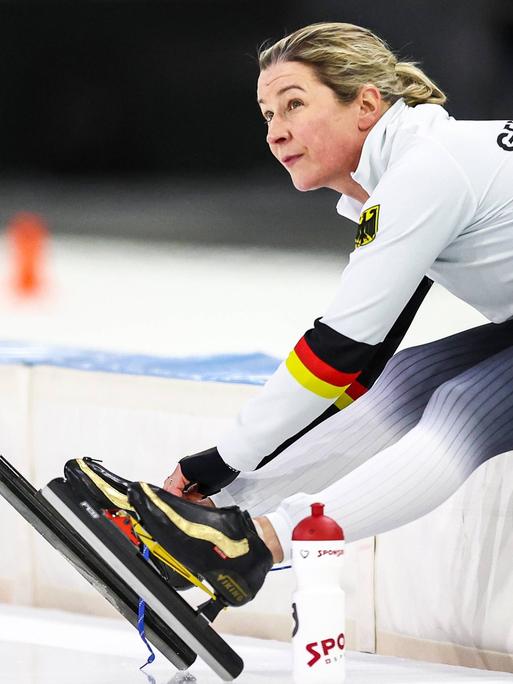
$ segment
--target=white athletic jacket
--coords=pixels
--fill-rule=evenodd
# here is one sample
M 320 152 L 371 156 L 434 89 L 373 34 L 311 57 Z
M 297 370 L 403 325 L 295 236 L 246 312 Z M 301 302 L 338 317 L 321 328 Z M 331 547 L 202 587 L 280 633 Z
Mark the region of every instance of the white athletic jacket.
M 425 275 L 475 307 L 491 321 L 499 323 L 513 316 L 513 121 L 455 121 L 441 106 L 425 104 L 411 108 L 400 99 L 382 116 L 367 137 L 354 178 L 370 196 L 364 205 L 344 195 L 338 200 L 337 212 L 358 223 L 355 246 L 334 297 L 321 318 L 308 330 L 258 395 L 246 404 L 229 431 L 216 446 L 225 462 L 238 470 L 252 470 L 277 448 L 335 405 L 341 408 L 365 391 L 364 371 L 377 357 L 393 327 Z

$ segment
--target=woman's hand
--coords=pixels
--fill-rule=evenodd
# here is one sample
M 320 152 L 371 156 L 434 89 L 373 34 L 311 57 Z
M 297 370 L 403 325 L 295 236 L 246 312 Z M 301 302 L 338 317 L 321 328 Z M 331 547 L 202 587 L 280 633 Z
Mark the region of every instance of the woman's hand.
M 226 464 L 221 457 L 216 447 L 211 448 L 182 458 L 170 476 L 165 480 L 164 489 L 174 495 L 195 503 L 215 507 L 214 503 L 207 497 L 215 494 L 234 480 L 240 472 Z M 187 478 L 183 472 L 187 473 Z
M 181 497 L 183 496 L 183 490 L 187 488 L 190 483 L 184 476 L 182 472 L 179 464 L 178 464 L 172 474 L 166 478 L 163 488 L 170 493 L 176 496 Z
M 215 507 L 213 502 L 209 498 L 205 498 L 198 490 L 196 484 L 191 484 L 184 476 L 181 469 L 180 464 L 178 464 L 172 474 L 166 478 L 163 489 L 174 495 L 185 499 L 192 502 L 208 506 Z

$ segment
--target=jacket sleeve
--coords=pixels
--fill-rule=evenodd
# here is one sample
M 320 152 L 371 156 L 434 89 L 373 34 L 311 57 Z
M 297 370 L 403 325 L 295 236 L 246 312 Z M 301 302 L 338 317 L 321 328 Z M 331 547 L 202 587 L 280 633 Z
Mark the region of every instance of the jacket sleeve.
M 305 434 L 325 420 L 352 403 L 370 389 L 383 370 L 386 364 L 398 348 L 433 283 L 431 279 L 425 276 L 412 296 L 410 300 L 382 343 L 380 343 L 359 376 L 332 405 L 301 430 L 284 441 L 271 453 L 264 457 L 258 464 L 255 469 L 259 469 L 268 463 Z
M 332 301 L 325 313 L 303 336 L 260 392 L 244 406 L 231 430 L 224 435 L 217 445 L 222 458 L 232 467 L 242 471 L 255 469 L 265 456 L 275 451 L 280 445 L 310 425 L 350 390 L 375 379 L 394 350 L 393 336 L 388 337 L 426 273 L 437 258 L 468 224 L 475 209 L 475 201 L 465 176 L 450 156 L 442 150 L 434 149 L 431 143 L 422 141 L 415 144 L 389 168 L 363 207 L 354 250 Z

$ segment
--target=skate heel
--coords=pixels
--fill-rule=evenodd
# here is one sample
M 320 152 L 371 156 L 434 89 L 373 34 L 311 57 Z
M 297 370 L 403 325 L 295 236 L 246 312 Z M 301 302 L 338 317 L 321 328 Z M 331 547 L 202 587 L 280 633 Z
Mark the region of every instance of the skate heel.
M 211 622 L 214 620 L 221 611 L 228 607 L 228 605 L 221 597 L 217 596 L 216 597 L 207 601 L 203 603 L 198 606 L 196 612 L 204 616 Z

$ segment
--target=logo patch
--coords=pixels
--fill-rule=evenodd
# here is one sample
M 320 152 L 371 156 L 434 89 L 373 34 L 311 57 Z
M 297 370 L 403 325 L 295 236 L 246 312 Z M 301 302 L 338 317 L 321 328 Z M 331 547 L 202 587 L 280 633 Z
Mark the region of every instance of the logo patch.
M 371 242 L 375 239 L 378 229 L 378 225 L 380 205 L 376 205 L 363 211 L 360 217 L 359 224 L 355 239 L 355 248 L 363 246 Z
M 238 603 L 243 602 L 247 598 L 248 594 L 233 578 L 226 574 L 218 574 L 217 579 L 233 597 Z

